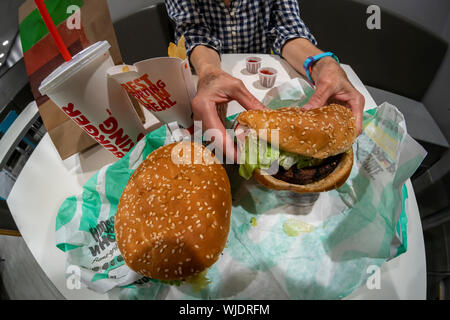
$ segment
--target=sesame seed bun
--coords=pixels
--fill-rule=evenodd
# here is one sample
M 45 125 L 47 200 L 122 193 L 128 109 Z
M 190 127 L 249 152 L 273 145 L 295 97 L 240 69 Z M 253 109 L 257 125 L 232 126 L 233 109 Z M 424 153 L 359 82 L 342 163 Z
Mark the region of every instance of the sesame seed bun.
M 183 280 L 197 275 L 216 262 L 225 246 L 229 231 L 231 211 L 231 197 L 230 184 L 225 170 L 210 151 L 202 146 L 191 142 L 182 142 L 162 147 L 155 151 L 135 170 L 123 192 L 118 207 L 115 222 L 115 231 L 117 244 L 126 264 L 133 270 L 141 275 L 160 280 Z
M 260 110 L 253 110 L 241 113 L 237 119 L 238 122 L 256 131 L 259 137 L 273 143 L 274 129 L 278 134 L 278 149 L 304 156 L 319 159 L 325 159 L 342 154 L 337 165 L 331 173 L 317 181 L 306 184 L 296 184 L 280 180 L 270 175 L 265 174 L 258 168 L 253 173 L 253 177 L 261 184 L 269 188 L 277 190 L 288 190 L 300 193 L 308 193 L 323 192 L 338 188 L 348 179 L 353 165 L 353 151 L 352 146 L 357 135 L 355 118 L 349 108 L 336 104 L 332 104 L 323 107 L 303 112 L 299 107 L 288 107 L 275 110 L 268 109 Z M 267 129 L 265 133 L 258 130 Z
M 268 109 L 260 110 L 252 110 L 241 113 L 237 119 L 239 123 L 257 131 L 258 135 L 260 129 L 267 129 L 267 137 L 260 137 L 271 142 L 272 130 L 279 130 L 279 149 L 289 152 L 318 159 L 324 159 L 344 152 L 350 149 L 357 135 L 355 118 L 350 109 L 340 105 L 334 104 L 307 111 L 303 111 L 297 107 L 288 107 L 275 110 Z

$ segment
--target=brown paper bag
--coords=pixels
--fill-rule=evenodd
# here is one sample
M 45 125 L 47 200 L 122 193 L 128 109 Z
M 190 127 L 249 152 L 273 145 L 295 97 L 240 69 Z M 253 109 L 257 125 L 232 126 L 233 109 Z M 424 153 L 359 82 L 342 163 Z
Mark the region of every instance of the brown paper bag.
M 58 152 L 63 160 L 78 152 L 82 151 L 96 143 L 93 139 L 68 117 L 46 96 L 42 96 L 38 90 L 41 82 L 64 61 L 46 28 L 33 0 L 27 0 L 19 9 L 19 26 L 22 45 L 24 53 L 24 59 L 33 94 L 36 101 L 45 126 Z M 64 42 L 72 55 L 76 54 L 93 43 L 102 40 L 106 40 L 111 44 L 110 53 L 115 64 L 121 64 L 122 60 L 106 0 L 46 0 L 45 3 L 54 22 Z

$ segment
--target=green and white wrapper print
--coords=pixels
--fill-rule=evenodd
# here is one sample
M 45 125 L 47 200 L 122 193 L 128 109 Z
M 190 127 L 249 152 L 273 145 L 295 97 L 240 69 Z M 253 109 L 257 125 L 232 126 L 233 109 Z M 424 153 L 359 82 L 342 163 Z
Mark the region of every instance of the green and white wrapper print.
M 189 285 L 169 285 L 156 280 L 143 278 L 129 269 L 124 263 L 114 239 L 114 218 L 120 196 L 132 173 L 151 152 L 164 145 L 172 142 L 170 130 L 165 126 L 150 133 L 124 158 L 102 169 L 85 184 L 82 194 L 66 199 L 58 213 L 56 223 L 57 247 L 68 253 L 67 264 L 80 267 L 82 284 L 102 294 L 114 288 L 120 288 L 120 297 L 127 299 L 342 299 L 367 281 L 369 267 L 379 265 L 407 251 L 406 181 L 420 165 L 426 154 L 423 148 L 407 134 L 404 116 L 393 106 L 386 103 L 365 113 L 363 133 L 354 144 L 355 163 L 348 181 L 338 190 L 320 194 L 318 200 L 305 211 L 305 207 L 288 204 L 284 192 L 269 190 L 251 181 L 246 181 L 238 175 L 237 165 L 228 171 L 232 187 L 233 203 L 230 231 L 226 247 L 218 261 L 206 272 L 211 284 L 197 292 Z M 282 101 L 272 101 L 271 105 L 282 106 Z

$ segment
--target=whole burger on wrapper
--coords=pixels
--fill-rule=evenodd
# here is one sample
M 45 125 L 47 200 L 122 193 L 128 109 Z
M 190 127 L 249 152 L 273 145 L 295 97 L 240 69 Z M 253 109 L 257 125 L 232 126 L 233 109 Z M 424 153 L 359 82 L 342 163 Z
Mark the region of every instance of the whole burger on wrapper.
M 190 142 L 181 142 L 162 147 L 151 153 L 145 161 L 135 170 L 123 192 L 119 203 L 115 223 L 115 232 L 118 246 L 126 264 L 137 273 L 150 278 L 165 281 L 193 279 L 215 263 L 224 249 L 230 228 L 231 204 L 231 194 L 229 180 L 225 170 L 212 153 L 201 145 Z
M 275 110 L 268 109 L 247 111 L 240 114 L 237 120 L 239 124 L 251 129 L 243 145 L 241 156 L 240 175 L 247 179 L 253 177 L 261 184 L 269 188 L 279 190 L 288 190 L 300 193 L 310 193 L 323 192 L 338 188 L 348 179 L 353 165 L 353 154 L 352 145 L 357 135 L 355 119 L 350 109 L 335 103 L 321 108 L 305 111 L 297 107 L 288 107 Z M 258 145 L 262 139 L 269 142 L 264 150 L 258 147 L 252 149 L 251 145 Z M 276 161 L 279 167 L 276 172 L 269 172 Z M 270 142 L 278 141 L 278 148 L 273 148 Z M 278 133 L 278 140 L 271 138 Z

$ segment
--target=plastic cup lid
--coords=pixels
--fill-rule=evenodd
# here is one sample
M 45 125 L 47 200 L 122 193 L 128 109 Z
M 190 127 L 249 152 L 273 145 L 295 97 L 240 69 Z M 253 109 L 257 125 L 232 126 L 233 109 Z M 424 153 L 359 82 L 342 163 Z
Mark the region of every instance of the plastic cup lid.
M 39 88 L 41 94 L 45 95 L 53 89 L 63 83 L 87 65 L 93 60 L 98 57 L 104 54 L 111 47 L 108 41 L 100 41 L 86 48 L 72 57 L 72 60 L 63 63 L 57 68 L 48 76 L 43 80 Z

